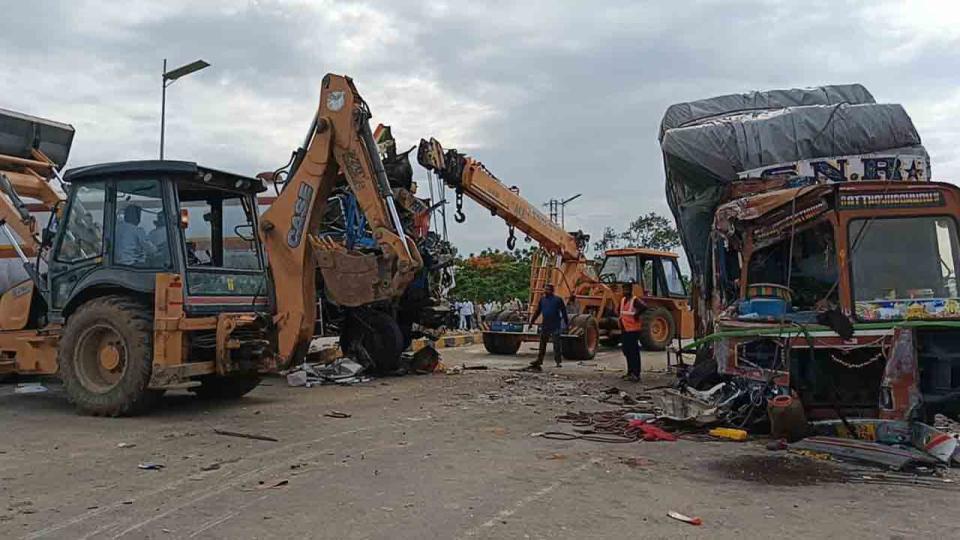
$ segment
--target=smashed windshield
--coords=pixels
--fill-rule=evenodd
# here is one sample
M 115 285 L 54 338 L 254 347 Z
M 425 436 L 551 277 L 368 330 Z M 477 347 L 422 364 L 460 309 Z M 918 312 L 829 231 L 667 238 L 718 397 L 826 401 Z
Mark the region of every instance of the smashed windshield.
M 908 217 L 904 218 L 864 219 L 851 221 L 848 234 L 851 248 L 852 286 L 857 316 L 862 320 L 892 320 L 896 319 L 960 317 L 956 274 L 958 251 L 956 224 L 951 217 Z
M 751 255 L 748 268 L 748 284 L 769 283 L 786 286 L 791 289 L 793 307 L 799 310 L 813 310 L 821 300 L 836 303 L 837 295 L 838 268 L 836 262 L 835 245 L 832 225 L 826 221 L 822 221 L 812 227 L 796 232 L 792 240 L 789 238 L 758 250 Z

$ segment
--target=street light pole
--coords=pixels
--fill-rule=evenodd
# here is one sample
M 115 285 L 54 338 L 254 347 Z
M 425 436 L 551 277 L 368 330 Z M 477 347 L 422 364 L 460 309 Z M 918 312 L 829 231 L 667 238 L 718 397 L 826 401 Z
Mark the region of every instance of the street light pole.
M 210 66 L 210 64 L 202 60 L 198 60 L 189 64 L 184 65 L 167 72 L 167 59 L 163 59 L 162 87 L 161 129 L 160 138 L 160 159 L 164 160 L 165 126 L 165 106 L 166 88 L 180 78 Z
M 164 147 L 165 125 L 165 100 L 167 84 L 166 78 L 162 77 L 162 98 L 161 121 L 160 146 L 159 156 L 161 161 L 164 159 Z M 162 73 L 165 75 L 167 71 L 167 59 L 163 59 L 163 69 Z

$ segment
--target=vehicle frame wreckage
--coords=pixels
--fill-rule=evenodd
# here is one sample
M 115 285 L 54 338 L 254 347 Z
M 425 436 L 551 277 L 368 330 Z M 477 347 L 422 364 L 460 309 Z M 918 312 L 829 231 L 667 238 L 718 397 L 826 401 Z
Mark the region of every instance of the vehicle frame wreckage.
M 957 231 L 960 191 L 955 185 L 930 181 L 930 160 L 909 117 L 900 105 L 878 104 L 860 84 L 723 96 L 669 107 L 659 131 L 667 181 L 667 194 L 691 268 L 697 340 L 685 350 L 696 351 L 696 363 L 685 375 L 689 385 L 703 390 L 722 380 L 732 384 L 724 392 L 737 395 L 741 406 L 730 414 L 745 425 L 763 417 L 767 399 L 786 394 L 800 401 L 808 419 L 857 417 L 929 422 L 938 413 L 955 414 L 960 408 L 960 296 L 956 276 L 960 253 Z

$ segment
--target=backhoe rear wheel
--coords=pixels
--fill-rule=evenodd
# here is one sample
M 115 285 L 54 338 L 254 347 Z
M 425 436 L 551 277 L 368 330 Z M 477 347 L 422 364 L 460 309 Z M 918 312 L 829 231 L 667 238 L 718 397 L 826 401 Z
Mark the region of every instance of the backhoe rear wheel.
M 69 400 L 83 413 L 99 416 L 124 416 L 140 414 L 149 410 L 157 404 L 164 391 L 148 389 L 152 371 L 153 353 L 152 344 L 153 332 L 152 309 L 146 304 L 125 296 L 111 295 L 91 300 L 80 306 L 67 320 L 60 343 L 58 355 L 59 373 Z
M 662 307 L 657 306 L 647 310 L 642 314 L 643 320 L 643 324 L 640 333 L 640 342 L 645 350 L 656 351 L 664 351 L 674 337 L 675 329 L 675 324 L 672 316 L 669 311 Z
M 594 358 L 596 354 L 599 342 L 599 327 L 596 318 L 588 314 L 581 314 L 573 317 L 570 321 L 570 326 L 569 333 L 579 333 L 575 336 L 567 337 L 562 337 L 562 349 L 564 357 L 570 360 L 589 360 Z
M 398 323 L 396 319 L 386 312 L 370 309 L 356 312 L 350 315 L 346 330 L 341 339 L 347 338 L 344 350 L 354 355 L 358 361 L 372 371 L 382 373 L 390 373 L 395 372 L 400 368 L 404 338 Z

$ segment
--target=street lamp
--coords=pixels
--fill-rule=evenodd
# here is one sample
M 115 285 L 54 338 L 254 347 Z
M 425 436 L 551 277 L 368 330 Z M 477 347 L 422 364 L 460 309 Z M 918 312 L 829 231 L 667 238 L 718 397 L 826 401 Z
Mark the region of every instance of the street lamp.
M 582 196 L 582 194 L 577 194 L 564 200 L 553 199 L 553 198 L 543 205 L 549 207 L 550 218 L 553 222 L 558 223 L 563 227 L 565 227 L 565 205 Z
M 165 116 L 165 100 L 167 87 L 171 85 L 177 80 L 185 76 L 210 66 L 210 64 L 202 60 L 198 60 L 194 62 L 184 65 L 167 72 L 167 59 L 163 59 L 162 86 L 162 100 L 161 123 L 160 146 L 160 160 L 164 159 Z

